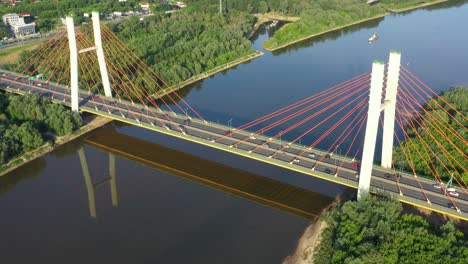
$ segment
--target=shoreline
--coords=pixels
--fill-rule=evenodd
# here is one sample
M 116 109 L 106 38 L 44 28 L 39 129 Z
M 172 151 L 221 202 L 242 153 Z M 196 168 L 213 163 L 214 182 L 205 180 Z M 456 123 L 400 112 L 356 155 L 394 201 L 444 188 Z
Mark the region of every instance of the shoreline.
M 10 172 L 30 162 L 51 152 L 61 146 L 76 139 L 81 136 L 98 128 L 114 120 L 107 118 L 93 115 L 89 117 L 90 120 L 84 125 L 77 130 L 72 133 L 72 134 L 56 138 L 53 143 L 48 142 L 36 149 L 21 155 L 8 162 L 9 163 L 1 165 L 0 177 L 5 175 Z
M 303 41 L 312 38 L 328 33 L 339 30 L 344 28 L 362 23 L 387 16 L 389 14 L 388 12 L 386 13 L 369 18 L 364 19 L 351 23 L 341 26 L 340 26 L 324 31 L 307 36 L 301 38 L 285 44 L 278 46 L 274 48 L 267 48 L 262 45 L 265 50 L 272 52 L 286 47 Z
M 327 221 L 320 219 L 315 222 L 309 225 L 304 232 L 298 242 L 297 248 L 293 254 L 288 256 L 283 260 L 282 264 L 302 264 L 313 263 L 314 257 L 318 250 L 321 244 L 322 240 L 322 235 L 325 230 L 328 226 Z
M 300 17 L 288 16 L 284 15 L 274 12 L 269 12 L 264 14 L 258 13 L 253 15 L 259 20 L 255 23 L 254 27 L 249 35 L 249 38 L 257 31 L 262 24 L 270 21 L 270 22 L 274 20 L 281 21 L 289 22 L 293 22 L 297 21 L 301 19 Z
M 199 74 L 194 76 L 179 83 L 171 86 L 169 90 L 164 93 L 156 93 L 152 95 L 155 96 L 161 97 L 183 88 L 198 81 L 205 79 L 215 74 L 246 62 L 252 60 L 256 58 L 264 55 L 264 53 L 255 49 L 251 54 L 246 55 L 237 59 L 216 67 L 212 69 Z
M 423 3 L 416 6 L 399 9 L 393 9 L 388 7 L 384 4 L 380 4 L 381 7 L 390 12 L 395 13 L 399 13 L 408 11 L 424 7 L 432 5 L 442 3 L 450 1 L 448 0 L 441 0 L 437 1 L 428 3 Z
M 364 19 L 351 23 L 324 31 L 307 36 L 301 38 L 279 46 L 274 48 L 267 48 L 262 44 L 263 48 L 268 51 L 272 52 L 286 47 L 308 39 L 312 38 L 328 33 L 361 23 L 384 17 L 390 14 L 395 13 L 400 13 L 428 6 L 441 3 L 447 2 L 450 0 L 441 0 L 437 1 L 428 3 L 424 3 L 414 6 L 401 9 L 392 9 L 382 4 L 379 4 L 383 9 L 387 11 L 386 13 L 372 17 Z

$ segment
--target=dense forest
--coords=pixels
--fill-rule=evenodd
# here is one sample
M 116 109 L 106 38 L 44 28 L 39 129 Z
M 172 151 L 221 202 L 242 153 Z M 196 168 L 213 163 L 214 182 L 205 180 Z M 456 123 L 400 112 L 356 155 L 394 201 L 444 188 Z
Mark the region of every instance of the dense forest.
M 454 223 L 448 222 L 438 227 L 433 226 L 420 216 L 409 214 L 402 214 L 402 206 L 400 202 L 387 200 L 371 196 L 367 196 L 359 202 L 353 201 L 348 201 L 339 208 L 334 209 L 326 218 L 328 226 L 322 234 L 322 240 L 318 251 L 314 256 L 314 263 L 320 264 L 335 263 L 440 263 L 449 264 L 468 263 L 468 243 L 463 233 L 455 228 Z
M 431 176 L 437 174 L 447 181 L 451 173 L 457 171 L 468 183 L 468 173 L 465 168 L 468 168 L 468 147 L 456 134 L 466 139 L 466 130 L 468 126 L 468 121 L 466 117 L 468 114 L 468 88 L 460 87 L 455 87 L 441 94 L 441 98 L 436 97 L 427 102 L 424 107 L 424 118 L 418 118 L 408 121 L 407 132 L 411 139 L 401 143 L 395 150 L 393 159 L 397 168 L 401 167 L 408 171 L 412 171 L 411 167 L 406 158 L 405 153 L 413 162 L 416 172 L 421 175 Z M 412 126 L 417 127 L 418 136 L 412 128 Z M 449 125 L 444 126 L 440 124 L 440 120 Z M 447 171 L 446 167 L 456 169 L 452 171 Z M 438 110 L 441 106 L 447 111 Z M 441 145 L 436 144 L 436 139 Z M 425 158 L 423 159 L 419 153 Z
M 141 21 L 135 16 L 118 22 L 110 23 L 109 26 L 140 57 L 168 82 L 174 84 L 211 69 L 254 52 L 251 47 L 251 42 L 245 37 L 255 22 L 255 17 L 246 13 L 232 12 L 226 15 L 220 15 L 216 13 L 198 12 L 180 12 L 170 15 L 156 14 Z
M 71 133 L 81 126 L 81 120 L 78 115 L 72 113 L 65 107 L 61 105 L 51 103 L 51 101 L 37 95 L 28 95 L 22 96 L 0 93 L 0 164 L 4 164 L 12 158 L 28 151 L 34 150 L 41 145 L 53 135 L 63 136 Z

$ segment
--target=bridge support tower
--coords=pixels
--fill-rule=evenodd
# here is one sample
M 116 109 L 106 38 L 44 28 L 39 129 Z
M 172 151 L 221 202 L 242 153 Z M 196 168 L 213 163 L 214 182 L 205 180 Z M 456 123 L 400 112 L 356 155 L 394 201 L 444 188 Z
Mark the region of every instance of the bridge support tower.
M 92 16 L 95 46 L 79 50 L 76 43 L 76 37 L 74 25 L 73 17 L 66 17 L 66 23 L 69 43 L 70 53 L 71 96 L 71 105 L 72 111 L 77 112 L 79 111 L 79 77 L 78 54 L 91 51 L 96 50 L 101 76 L 102 82 L 104 88 L 105 96 L 111 98 L 112 96 L 106 63 L 103 49 L 102 44 L 100 24 L 99 17 L 99 13 L 95 12 L 92 12 Z
M 384 168 L 391 168 L 392 164 L 393 145 L 394 137 L 395 115 L 396 101 L 399 78 L 400 70 L 401 53 L 393 50 L 390 54 L 389 61 L 386 86 L 384 105 L 384 119 L 383 134 L 382 153 L 381 166 Z
M 365 194 L 369 192 L 374 155 L 376 143 L 379 118 L 380 114 L 381 100 L 381 96 L 383 87 L 384 75 L 384 62 L 374 62 L 372 68 L 371 85 L 370 90 L 368 111 L 362 159 L 361 162 L 358 191 L 358 200 Z
M 382 156 L 382 161 L 381 166 L 385 168 L 391 168 L 392 162 L 393 141 L 394 137 L 395 109 L 401 57 L 400 52 L 392 51 L 390 54 L 389 64 L 387 77 L 385 99 L 382 104 L 382 92 L 384 81 L 384 75 L 385 67 L 383 62 L 373 62 L 367 121 L 361 165 L 359 175 L 358 200 L 369 191 L 374 158 L 380 112 L 385 110 L 383 135 Z

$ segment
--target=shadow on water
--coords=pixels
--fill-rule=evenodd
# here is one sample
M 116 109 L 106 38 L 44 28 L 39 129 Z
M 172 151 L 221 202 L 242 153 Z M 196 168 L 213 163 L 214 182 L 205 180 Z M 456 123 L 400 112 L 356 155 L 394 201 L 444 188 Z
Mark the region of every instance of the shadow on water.
M 239 196 L 267 206 L 279 209 L 313 220 L 317 219 L 323 209 L 329 205 L 333 199 L 324 195 L 264 177 L 238 169 L 233 168 L 178 151 L 163 147 L 159 145 L 118 133 L 110 129 L 103 128 L 96 131 L 93 135 L 86 139 L 85 143 L 105 151 L 143 164 L 174 175 L 197 182 L 215 189 Z M 90 208 L 96 207 L 90 204 Z
M 0 177 L 0 195 L 7 192 L 12 191 L 19 182 L 26 180 L 35 178 L 40 172 L 46 168 L 47 163 L 45 159 L 42 157 L 28 162 L 27 166 L 22 166 L 16 169 L 5 175 Z

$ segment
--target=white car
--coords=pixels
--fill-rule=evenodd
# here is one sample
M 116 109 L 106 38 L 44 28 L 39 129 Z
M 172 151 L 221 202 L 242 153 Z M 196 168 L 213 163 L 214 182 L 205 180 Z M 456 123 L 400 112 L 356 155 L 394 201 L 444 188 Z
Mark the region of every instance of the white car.
M 256 138 L 256 137 L 252 135 L 248 138 L 255 140 Z
M 315 158 L 316 157 L 315 153 L 310 153 L 307 155 L 311 158 Z
M 294 157 L 293 162 L 298 163 L 301 161 L 297 158 L 295 158 Z
M 452 187 L 446 189 L 448 190 L 446 191 L 451 192 L 456 192 L 456 189 Z
M 459 193 L 454 191 L 450 191 L 452 192 L 449 192 L 449 195 L 456 197 L 460 196 L 459 195 Z
M 432 186 L 437 189 L 441 189 L 441 186 L 438 184 L 433 184 Z

